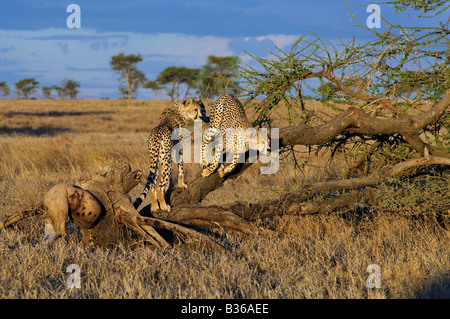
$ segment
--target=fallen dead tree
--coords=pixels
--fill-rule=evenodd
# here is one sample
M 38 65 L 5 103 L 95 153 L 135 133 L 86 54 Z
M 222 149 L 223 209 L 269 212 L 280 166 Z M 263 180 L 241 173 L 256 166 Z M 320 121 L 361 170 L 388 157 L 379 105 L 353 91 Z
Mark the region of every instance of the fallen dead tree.
M 435 124 L 447 110 L 450 103 L 450 90 L 442 100 L 426 111 L 420 114 L 399 119 L 381 119 L 369 116 L 359 109 L 351 108 L 321 125 L 315 127 L 309 126 L 305 123 L 280 129 L 279 140 L 280 148 L 296 145 L 320 145 L 331 141 L 344 133 L 374 136 L 392 134 L 404 135 L 407 141 L 413 141 L 414 147 L 421 156 L 392 165 L 385 166 L 368 175 L 340 180 L 334 180 L 313 184 L 303 185 L 295 191 L 285 194 L 278 200 L 255 203 L 244 202 L 220 206 L 207 206 L 200 204 L 206 195 L 222 186 L 225 180 L 233 180 L 254 164 L 248 162 L 241 165 L 233 173 L 222 178 L 216 173 L 204 178 L 200 174 L 192 181 L 187 189 L 175 189 L 171 195 L 171 212 L 160 211 L 154 212 L 152 217 L 145 217 L 135 210 L 127 194 L 130 189 L 137 185 L 137 181 L 128 184 L 125 191 L 121 185 L 125 182 L 117 180 L 117 176 L 132 176 L 130 166 L 125 166 L 128 175 L 109 173 L 81 186 L 93 192 L 105 208 L 105 216 L 92 229 L 94 237 L 109 240 L 111 236 L 116 238 L 118 234 L 111 235 L 110 231 L 117 222 L 133 229 L 140 234 L 151 244 L 156 247 L 168 247 L 169 243 L 154 229 L 165 229 L 175 234 L 183 240 L 201 242 L 210 247 L 219 246 L 213 240 L 188 226 L 209 227 L 215 225 L 235 230 L 245 234 L 254 235 L 261 232 L 252 222 L 260 219 L 283 214 L 318 214 L 329 213 L 340 207 L 352 207 L 358 203 L 374 204 L 374 188 L 387 178 L 396 177 L 413 168 L 432 165 L 450 165 L 450 155 L 444 150 L 427 144 L 420 139 L 419 134 L 426 126 Z M 20 212 L 0 223 L 0 229 L 8 226 L 18 221 L 44 211 L 40 209 Z M 312 202 L 305 202 L 316 194 L 331 191 L 346 191 L 343 195 Z M 265 234 L 272 233 L 266 230 Z
M 259 203 L 239 203 L 223 206 L 202 206 L 201 201 L 211 192 L 220 188 L 225 180 L 232 180 L 241 174 L 253 164 L 247 163 L 240 165 L 232 175 L 221 178 L 216 173 L 203 179 L 200 174 L 192 181 L 187 189 L 176 189 L 171 195 L 172 212 L 168 213 L 164 212 L 156 212 L 156 217 L 187 224 L 202 226 L 209 225 L 214 223 L 250 234 L 257 233 L 247 222 L 276 215 L 289 214 L 307 214 L 328 213 L 339 207 L 351 207 L 358 203 L 374 204 L 373 189 L 360 189 L 366 187 L 374 187 L 390 177 L 397 177 L 409 169 L 432 165 L 450 165 L 450 154 L 445 150 L 426 143 L 419 137 L 419 133 L 428 125 L 434 125 L 447 111 L 450 104 L 450 89 L 441 100 L 428 110 L 414 116 L 409 116 L 398 119 L 381 119 L 367 115 L 363 110 L 352 107 L 336 116 L 326 123 L 315 127 L 309 126 L 305 123 L 295 126 L 281 128 L 279 135 L 281 147 L 300 145 L 317 145 L 326 144 L 344 133 L 359 135 L 372 136 L 375 140 L 377 136 L 396 135 L 403 135 L 420 156 L 394 165 L 387 165 L 366 176 L 324 182 L 301 186 L 298 190 L 284 195 L 278 200 Z M 315 194 L 322 192 L 338 191 L 336 190 L 357 190 L 348 194 L 318 202 L 304 203 Z

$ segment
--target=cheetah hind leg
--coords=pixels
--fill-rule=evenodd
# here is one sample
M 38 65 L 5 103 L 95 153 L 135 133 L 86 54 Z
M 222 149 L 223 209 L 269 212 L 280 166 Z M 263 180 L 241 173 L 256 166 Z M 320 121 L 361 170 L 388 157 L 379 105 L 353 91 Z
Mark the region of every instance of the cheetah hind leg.
M 154 212 L 158 210 L 159 210 L 158 198 L 157 193 L 156 187 L 153 185 L 152 184 L 150 189 L 151 203 L 151 211 Z
M 69 209 L 70 211 L 68 196 L 68 189 L 74 190 L 73 186 L 66 184 L 59 184 L 54 186 L 48 191 L 44 197 L 44 208 L 46 212 L 45 231 L 43 242 L 45 243 L 49 243 L 56 239 L 57 237 L 61 236 L 65 236 L 65 224 L 68 219 L 69 221 Z
M 219 160 L 221 159 L 223 152 L 224 151 L 216 151 L 214 159 L 209 165 L 202 170 L 202 177 L 204 178 L 214 173 L 219 165 Z M 222 164 L 223 166 L 223 163 Z
M 238 161 L 238 155 L 236 150 L 235 152 L 233 162 L 226 166 L 224 165 L 222 165 L 218 171 L 219 176 L 222 178 L 226 175 L 230 173 L 236 168 Z
M 211 175 L 211 174 L 215 172 L 216 168 L 218 167 L 218 163 L 216 162 L 214 162 L 212 163 L 202 170 L 202 177 L 204 178 Z
M 245 152 L 249 150 L 244 143 L 246 143 L 241 139 L 239 138 L 238 137 L 234 146 L 233 162 L 226 166 L 222 165 L 218 173 L 221 178 L 230 173 L 235 169 L 239 160 L 243 159 L 243 156 L 245 156 Z
M 165 194 L 167 190 L 168 187 L 157 187 L 156 191 L 160 208 L 162 210 L 170 212 L 171 208 L 170 205 L 167 204 L 165 200 Z

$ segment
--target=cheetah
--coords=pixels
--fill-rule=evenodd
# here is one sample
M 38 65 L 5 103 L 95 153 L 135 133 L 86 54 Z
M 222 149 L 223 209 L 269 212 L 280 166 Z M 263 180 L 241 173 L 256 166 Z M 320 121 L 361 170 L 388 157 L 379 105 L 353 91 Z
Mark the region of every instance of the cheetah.
M 206 115 L 205 107 L 201 100 L 196 100 L 189 98 L 181 102 L 177 102 L 172 106 L 165 109 L 160 116 L 160 122 L 151 132 L 148 141 L 148 146 L 150 158 L 150 169 L 146 185 L 141 195 L 135 201 L 132 205 L 137 209 L 146 197 L 149 191 L 151 195 L 151 211 L 158 211 L 158 203 L 161 210 L 170 211 L 170 207 L 165 200 L 165 195 L 170 185 L 169 181 L 171 178 L 171 163 L 172 165 L 171 151 L 173 147 L 172 134 L 174 130 L 185 126 L 186 120 L 201 118 L 203 122 L 209 123 L 209 119 Z M 181 159 L 178 164 L 178 186 L 184 188 L 188 187 L 184 180 L 184 173 L 183 162 Z M 178 141 L 183 139 L 181 134 Z M 180 149 L 180 156 L 182 152 Z
M 261 152 L 267 152 L 270 148 L 268 138 L 261 135 L 255 130 L 247 130 L 252 127 L 246 116 L 242 103 L 235 97 L 226 93 L 218 99 L 211 107 L 210 112 L 210 124 L 209 129 L 205 132 L 202 144 L 202 161 L 203 167 L 202 176 L 206 177 L 212 174 L 217 168 L 222 157 L 224 150 L 233 151 L 233 161 L 227 166 L 221 165 L 218 172 L 220 177 L 223 177 L 227 174 L 231 173 L 235 168 L 238 162 L 239 157 L 244 155 L 251 147 L 256 145 L 256 149 Z M 219 140 L 218 145 L 212 162 L 207 165 L 205 161 L 205 148 L 210 143 L 218 136 L 219 133 L 223 136 Z M 232 149 L 226 149 L 226 143 L 232 143 Z M 233 134 L 227 137 L 227 132 L 230 133 L 233 129 Z

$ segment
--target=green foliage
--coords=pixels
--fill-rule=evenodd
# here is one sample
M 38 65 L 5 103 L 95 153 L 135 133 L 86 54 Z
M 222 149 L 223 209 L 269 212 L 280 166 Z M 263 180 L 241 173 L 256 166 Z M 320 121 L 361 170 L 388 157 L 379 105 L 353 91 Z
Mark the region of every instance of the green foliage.
M 58 96 L 60 99 L 64 99 L 69 97 L 71 99 L 75 99 L 79 92 L 78 88 L 80 87 L 80 83 L 74 80 L 64 78 L 63 82 L 61 87 L 56 85 L 54 85 L 50 87 L 42 87 L 42 91 L 44 95 L 45 98 L 51 98 L 51 91 L 54 90 L 56 91 Z
M 408 215 L 416 215 L 420 214 L 433 213 L 437 206 L 450 203 L 450 176 L 448 171 L 441 176 L 437 176 L 436 172 L 430 171 L 415 177 L 391 179 L 381 185 L 380 189 L 376 194 L 379 203 L 379 209 L 383 211 L 392 212 Z
M 63 88 L 59 86 L 55 85 L 54 84 L 51 88 L 51 90 L 55 90 L 56 91 L 58 96 L 60 99 L 64 99 L 66 98 L 66 94 Z
M 119 74 L 119 90 L 122 94 L 122 98 L 126 97 L 130 99 L 135 95 L 140 85 L 146 82 L 146 78 L 145 73 L 137 69 L 137 64 L 143 60 L 141 54 L 134 54 L 126 55 L 123 53 L 119 53 L 119 54 L 111 57 L 110 64 L 113 70 Z
M 77 95 L 79 92 L 78 88 L 80 87 L 80 83 L 74 80 L 66 79 L 64 79 L 63 82 L 63 89 L 68 96 L 72 99 L 75 99 Z
M 156 80 L 152 81 L 148 81 L 142 86 L 145 88 L 149 88 L 156 91 L 163 89 L 165 89 L 167 93 L 170 97 L 172 102 L 175 98 L 180 99 L 180 86 L 185 83 L 186 89 L 184 96 L 185 99 L 187 97 L 192 86 L 197 79 L 201 69 L 197 69 L 184 67 L 169 66 L 161 72 L 158 76 Z
M 51 87 L 43 86 L 41 89 L 45 99 L 50 99 L 51 97 L 51 92 L 53 89 L 53 87 Z
M 6 98 L 10 93 L 10 89 L 6 82 L 0 82 L 0 91 L 4 98 Z
M 26 78 L 15 83 L 17 98 L 21 98 L 23 95 L 23 98 L 28 99 L 30 95 L 36 92 L 39 82 L 33 78 Z
M 446 0 L 432 0 L 434 1 L 426 0 L 417 0 L 411 1 L 397 0 L 392 1 L 387 1 L 380 3 L 387 5 L 393 5 L 398 13 L 407 10 L 423 11 L 418 17 L 432 17 L 436 16 L 450 8 L 450 3 Z M 426 16 L 427 13 L 430 13 L 430 15 Z
M 317 90 L 319 94 L 325 98 L 330 99 L 331 99 L 333 95 L 335 95 L 338 91 L 339 93 L 339 88 L 334 84 L 330 82 L 325 82 L 321 77 L 320 79 L 321 84 L 318 89 L 319 90 Z
M 281 106 L 280 101 L 290 111 L 301 105 L 304 98 L 312 98 L 328 101 L 330 105 L 341 103 L 352 104 L 356 103 L 374 113 L 379 106 L 388 110 L 389 116 L 409 115 L 405 112 L 419 107 L 417 101 L 426 100 L 434 103 L 440 100 L 444 93 L 450 86 L 450 64 L 449 19 L 446 15 L 447 22 L 428 27 L 406 27 L 387 23 L 386 29 L 380 32 L 375 29 L 368 29 L 364 24 L 358 24 L 373 34 L 373 39 L 365 43 L 357 43 L 356 38 L 344 43 L 340 38 L 337 42 L 325 41 L 314 34 L 301 36 L 287 52 L 278 48 L 273 52 L 269 52 L 269 58 L 261 58 L 250 55 L 258 66 L 247 66 L 240 68 L 242 82 L 246 84 L 245 95 L 250 100 L 263 98 L 263 103 L 254 124 L 260 124 L 269 120 L 270 115 Z M 419 20 L 424 13 L 437 15 L 450 6 L 445 1 L 418 1 L 413 4 L 409 1 L 390 1 L 384 3 L 394 5 L 399 9 L 411 8 Z M 413 101 L 408 101 L 409 108 L 404 108 L 405 98 L 411 98 L 414 92 Z M 310 92 L 308 97 L 304 97 L 306 89 Z
M 239 82 L 237 81 L 240 59 L 236 56 L 230 56 L 220 57 L 211 55 L 208 56 L 206 64 L 202 67 L 197 84 L 198 88 L 198 94 L 204 98 L 209 98 L 216 97 L 220 95 L 228 93 L 236 95 L 240 92 Z

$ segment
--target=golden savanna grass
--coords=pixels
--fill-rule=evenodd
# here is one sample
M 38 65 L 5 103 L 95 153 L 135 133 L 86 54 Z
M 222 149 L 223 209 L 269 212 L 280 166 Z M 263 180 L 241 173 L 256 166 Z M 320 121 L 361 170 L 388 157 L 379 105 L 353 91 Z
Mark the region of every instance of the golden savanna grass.
M 258 226 L 274 229 L 281 235 L 270 239 L 263 236 L 246 236 L 226 229 L 202 230 L 228 248 L 220 253 L 188 248 L 178 244 L 167 250 L 156 250 L 141 242 L 112 248 L 87 248 L 82 245 L 76 228 L 69 227 L 68 237 L 46 246 L 41 243 L 43 235 L 43 217 L 38 215 L 0 232 L 0 298 L 450 298 L 450 253 L 449 236 L 428 219 L 406 217 L 402 214 L 374 212 L 370 214 L 337 214 L 310 216 L 279 216 L 259 222 Z M 0 108 L 0 220 L 18 211 L 39 206 L 46 191 L 57 182 L 75 182 L 108 165 L 118 165 L 127 162 L 147 173 L 148 153 L 146 143 L 150 129 L 155 126 L 163 108 L 170 105 L 168 101 L 134 101 L 130 103 L 108 100 L 80 101 L 40 100 L 31 101 L 1 100 Z M 259 174 L 259 164 L 254 165 L 234 181 L 226 181 L 222 189 L 209 194 L 203 203 L 216 204 L 244 201 L 255 202 L 276 197 L 303 184 L 339 176 L 346 164 L 336 159 L 330 167 L 324 157 L 304 152 L 296 157 L 304 165 L 302 170 L 295 169 L 292 155 L 282 159 L 276 175 L 264 176 Z M 68 289 L 66 267 L 75 263 L 81 267 L 81 289 Z M 381 289 L 369 289 L 366 285 L 369 264 L 379 264 L 381 272 Z M 199 164 L 187 164 L 187 183 L 199 169 Z M 130 195 L 137 196 L 140 190 L 138 186 Z M 311 102 L 317 111 L 319 102 Z

